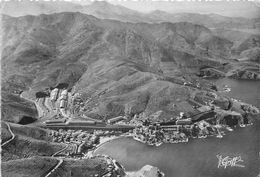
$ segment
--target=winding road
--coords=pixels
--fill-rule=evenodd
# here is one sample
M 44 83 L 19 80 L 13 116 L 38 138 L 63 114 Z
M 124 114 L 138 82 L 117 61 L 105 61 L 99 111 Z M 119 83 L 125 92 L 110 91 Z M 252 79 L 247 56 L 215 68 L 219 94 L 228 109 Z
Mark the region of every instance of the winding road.
M 11 138 L 2 144 L 1 145 L 2 147 L 7 144 L 11 142 L 15 137 L 15 135 L 12 131 L 9 124 L 5 122 L 4 122 L 7 126 L 9 131 L 12 136 Z
M 69 144 L 67 144 L 65 145 L 67 146 L 62 149 L 56 152 L 52 155 L 52 157 L 56 157 L 55 156 L 63 151 L 65 151 L 69 146 Z
M 45 174 L 45 177 L 49 177 L 62 165 L 63 161 L 63 159 L 62 158 L 58 158 L 59 161 L 56 165 L 56 166 L 51 169 L 47 174 L 46 176 Z M 69 146 L 69 144 L 67 144 L 65 145 L 67 146 L 53 154 L 52 157 L 56 157 L 55 156 L 63 151 L 65 151 Z

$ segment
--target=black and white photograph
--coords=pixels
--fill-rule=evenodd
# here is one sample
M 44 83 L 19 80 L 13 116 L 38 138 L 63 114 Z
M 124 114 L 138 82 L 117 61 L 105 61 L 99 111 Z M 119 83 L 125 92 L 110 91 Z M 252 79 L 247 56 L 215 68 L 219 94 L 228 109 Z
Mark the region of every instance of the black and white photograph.
M 1 147 L 1 177 L 260 177 L 260 1 L 218 0 L 53 0 L 0 0 L 1 14 L 0 26 L 1 30 Z

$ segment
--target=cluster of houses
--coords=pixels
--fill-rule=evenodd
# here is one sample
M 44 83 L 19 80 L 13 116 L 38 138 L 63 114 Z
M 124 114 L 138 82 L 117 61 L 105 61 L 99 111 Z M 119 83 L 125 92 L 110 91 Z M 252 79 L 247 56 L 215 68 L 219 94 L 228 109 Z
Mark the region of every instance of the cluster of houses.
M 76 145 L 77 149 L 78 150 L 74 153 L 81 154 L 82 152 L 82 151 L 93 148 L 98 142 L 99 141 L 99 137 L 95 133 L 90 133 L 85 131 L 77 130 L 78 131 L 72 130 L 68 130 L 66 131 L 62 129 L 59 129 L 59 131 L 55 131 L 51 130 L 49 135 L 52 139 L 53 142 L 61 143 L 72 144 Z
M 149 145 L 153 145 L 158 146 L 162 144 L 163 143 L 170 143 L 187 142 L 188 140 L 188 136 L 183 132 L 179 131 L 179 126 L 171 126 L 163 127 L 155 126 L 150 126 L 148 127 L 140 127 L 136 128 L 133 132 L 134 139 L 140 141 Z
M 86 141 L 90 141 L 94 143 L 97 141 L 97 137 L 96 135 L 85 131 L 80 130 L 74 131 L 76 130 L 67 130 L 59 129 L 59 131 L 55 131 L 51 130 L 49 135 L 52 137 L 52 141 L 62 143 L 60 142 L 66 143 Z
M 94 130 L 90 132 L 88 131 L 76 130 L 68 130 L 60 129 L 57 131 L 51 130 L 49 133 L 49 137 L 51 137 L 52 142 L 63 143 L 74 146 L 76 146 L 76 148 L 71 148 L 73 149 L 68 151 L 72 151 L 74 152 L 70 152 L 66 155 L 76 155 L 81 156 L 85 153 L 94 148 L 100 143 L 100 138 L 109 136 L 120 135 L 122 134 L 122 131 L 108 131 L 98 130 Z
M 162 144 L 163 143 L 170 143 L 187 142 L 189 137 L 190 138 L 205 138 L 208 136 L 213 136 L 222 137 L 221 133 L 217 127 L 203 120 L 192 124 L 187 120 L 186 120 L 179 124 L 172 124 L 172 122 L 169 122 L 169 124 L 165 123 L 159 123 L 147 124 L 137 127 L 133 130 L 133 137 L 134 139 L 150 145 L 154 145 L 158 146 Z M 190 124 L 184 124 L 185 122 Z
M 216 95 L 207 93 L 207 95 L 200 93 L 199 92 L 191 102 L 196 106 L 198 113 L 189 118 L 188 119 L 184 113 L 180 113 L 180 116 L 175 120 L 171 122 L 164 122 L 149 124 L 144 124 L 134 129 L 133 135 L 135 139 L 146 143 L 152 145 L 159 145 L 162 143 L 166 143 L 187 142 L 189 137 L 197 137 L 202 138 L 211 135 L 215 135 L 222 136 L 218 129 L 214 126 L 217 123 L 212 123 L 212 125 L 204 120 L 216 120 L 217 112 L 215 106 L 205 106 L 205 102 L 206 103 L 210 102 L 216 98 Z M 91 120 L 85 121 L 67 121 L 65 124 L 69 126 L 104 126 L 108 124 L 118 124 L 123 123 L 127 120 L 126 116 L 118 116 L 110 119 L 106 122 L 102 121 L 95 121 Z M 69 98 L 68 90 L 55 88 L 51 91 L 50 95 L 51 101 L 55 102 L 59 99 L 60 103 L 59 107 L 62 112 L 67 106 Z M 80 131 L 73 132 L 69 131 L 64 134 L 54 135 L 54 141 L 58 142 L 85 141 L 90 141 L 86 136 L 87 132 L 82 132 L 75 137 L 74 134 Z M 80 112 L 76 108 L 84 107 L 84 104 L 80 94 L 76 93 L 72 96 L 73 112 Z M 223 102 L 228 104 L 229 102 L 224 100 Z
M 151 127 L 142 126 L 144 127 L 138 127 L 133 130 L 133 138 L 138 141 L 149 144 L 150 145 L 154 145 L 158 146 L 163 142 L 164 136 L 164 132 L 161 130 L 154 129 L 150 126 Z

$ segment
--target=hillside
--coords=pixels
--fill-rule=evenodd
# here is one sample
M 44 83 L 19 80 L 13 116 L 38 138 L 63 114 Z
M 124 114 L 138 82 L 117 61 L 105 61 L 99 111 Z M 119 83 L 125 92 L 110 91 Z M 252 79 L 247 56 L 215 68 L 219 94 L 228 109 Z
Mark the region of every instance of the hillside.
M 35 105 L 31 102 L 25 99 L 21 98 L 15 94 L 11 94 L 7 92 L 3 91 L 2 90 L 1 106 L 2 104 L 1 111 L 1 120 L 17 123 L 24 119 L 32 120 L 31 121 L 32 123 L 34 119 L 38 117 L 38 114 Z M 22 88 L 12 87 L 12 85 L 7 85 L 7 84 L 3 86 L 5 87 L 6 86 L 9 87 L 10 90 L 17 91 L 18 88 L 20 92 Z
M 1 159 L 3 162 L 17 159 L 28 158 L 39 155 L 42 156 L 50 156 L 52 155 L 59 150 L 63 149 L 66 146 L 63 144 L 48 142 L 50 141 L 50 137 L 48 135 L 48 130 L 42 129 L 37 127 L 31 126 L 22 125 L 9 123 L 11 131 L 12 131 L 15 136 L 15 138 L 7 144 L 3 146 L 2 147 L 2 151 L 1 153 L 2 157 Z M 1 121 L 1 130 L 2 144 L 9 139 L 11 138 L 10 133 L 7 128 L 5 123 Z
M 2 162 L 2 174 L 5 176 L 20 177 L 21 175 L 30 177 L 41 176 L 46 176 L 58 163 L 61 159 L 54 158 L 50 157 L 44 157 L 39 156 L 35 157 L 30 157 L 32 158 L 14 160 L 6 162 Z M 102 157 L 96 157 L 89 159 L 78 159 L 76 160 L 71 158 L 67 158 L 63 159 L 61 165 L 49 176 L 78 177 L 88 177 L 96 175 L 101 176 L 107 173 L 108 165 L 106 158 Z M 112 174 L 113 177 L 117 177 L 117 174 Z M 124 176 L 123 175 L 119 173 L 120 176 Z
M 232 45 L 231 54 L 232 52 L 234 58 L 239 58 L 237 59 L 245 61 L 244 60 L 256 62 L 259 62 L 259 45 L 260 37 L 259 33 L 252 33 L 249 31 L 243 31 L 227 29 L 213 29 L 212 32 L 217 36 L 227 39 L 232 42 L 233 42 L 233 47 Z
M 109 173 L 113 176 L 122 176 L 124 169 L 108 156 L 98 155 L 93 156 L 95 149 L 101 145 L 106 138 L 111 138 L 131 129 L 136 128 L 132 131 L 136 135 L 137 126 L 143 123 L 145 131 L 147 122 L 156 123 L 155 134 L 144 133 L 156 139 L 157 126 L 164 126 L 168 132 L 168 123 L 173 124 L 176 132 L 171 143 L 188 141 L 188 135 L 178 129 L 189 129 L 187 125 L 195 125 L 189 131 L 189 138 L 202 137 L 213 135 L 205 128 L 213 126 L 211 132 L 222 136 L 218 129 L 214 125 L 232 126 L 249 124 L 259 117 L 260 112 L 257 107 L 228 97 L 224 92 L 230 92 L 230 88 L 222 83 L 224 89 L 218 92 L 218 86 L 204 78 L 211 78 L 215 79 L 227 77 L 231 79 L 260 80 L 259 60 L 260 38 L 258 34 L 252 34 L 233 29 L 213 28 L 208 28 L 208 24 L 221 26 L 223 21 L 236 25 L 240 24 L 242 29 L 245 22 L 242 18 L 230 19 L 214 15 L 200 16 L 188 14 L 173 17 L 165 12 L 152 13 L 147 22 L 155 21 L 158 23 L 146 23 L 147 16 L 119 6 L 110 5 L 103 2 L 97 2 L 85 7 L 77 6 L 71 8 L 76 12 L 62 12 L 70 3 L 66 3 L 60 8 L 61 13 L 56 13 L 46 5 L 40 13 L 44 13 L 48 8 L 48 13 L 35 16 L 29 15 L 18 17 L 2 16 L 2 63 L 1 106 L 2 171 L 4 176 L 46 176 L 50 171 L 52 176 L 102 176 Z M 159 169 L 150 166 L 146 166 L 138 172 L 129 174 L 146 176 L 160 175 Z M 110 118 L 125 119 L 125 125 L 119 125 L 123 122 L 114 124 Z M 164 21 L 168 16 L 174 23 Z M 26 7 L 17 13 L 22 13 Z M 84 14 L 86 13 L 94 14 L 95 16 Z
M 188 22 L 203 25 L 209 28 L 213 28 L 238 29 L 244 29 L 248 28 L 252 29 L 259 28 L 259 18 L 257 17 L 254 19 L 249 19 L 241 17 L 228 17 L 216 14 L 207 14 L 187 13 L 170 13 L 156 10 L 146 15 L 146 17 L 151 19 L 151 22 L 170 22 L 174 23 L 179 22 Z
M 79 13 L 60 13 L 51 15 L 27 16 L 16 18 L 4 16 L 3 21 L 4 42 L 2 59 L 3 73 L 3 90 L 11 93 L 23 91 L 22 96 L 35 100 L 35 93 L 50 87 L 54 87 L 60 83 L 66 83 L 76 92 L 82 93 L 85 102 L 90 96 L 99 95 L 102 91 L 104 102 L 100 105 L 94 105 L 98 97 L 90 104 L 88 114 L 96 116 L 102 116 L 106 114 L 113 116 L 122 114 L 125 109 L 139 109 L 130 114 L 143 112 L 145 109 L 147 114 L 151 114 L 159 110 L 156 105 L 161 103 L 153 100 L 165 97 L 172 101 L 163 104 L 167 117 L 183 108 L 170 111 L 170 105 L 179 98 L 184 102 L 189 96 L 192 88 L 181 85 L 199 71 L 201 67 L 209 66 L 221 67 L 224 59 L 229 57 L 232 44 L 229 40 L 215 36 L 209 29 L 203 26 L 184 22 L 176 23 L 147 24 L 143 23 L 137 24 L 108 20 L 101 20 L 94 17 Z M 166 77 L 172 78 L 173 82 L 166 81 Z M 22 82 L 16 82 L 20 78 L 24 78 Z M 140 105 L 134 108 L 128 105 Z M 184 73 L 187 77 L 183 78 Z
M 79 12 L 84 13 L 90 15 L 92 15 L 98 18 L 105 19 L 113 19 L 122 21 L 135 22 L 142 22 L 142 18 L 145 18 L 143 14 L 137 11 L 129 9 L 123 6 L 117 5 L 113 5 L 105 1 L 94 1 L 94 2 L 88 5 L 82 6 L 82 10 Z M 141 20 L 140 18 L 141 16 Z
M 247 47 L 243 47 L 247 40 L 240 44 L 237 50 L 232 48 L 234 42 L 216 35 L 209 29 L 203 26 L 185 22 L 173 23 L 164 22 L 159 24 L 135 23 L 127 23 L 111 20 L 102 20 L 85 14 L 65 12 L 57 14 L 34 16 L 15 17 L 3 16 L 3 53 L 2 57 L 3 75 L 2 79 L 3 83 L 2 90 L 11 93 L 22 92 L 22 96 L 34 100 L 37 92 L 56 86 L 60 83 L 67 83 L 74 93 L 81 93 L 84 102 L 86 102 L 85 111 L 87 115 L 101 118 L 105 116 L 111 117 L 124 114 L 129 111 L 131 116 L 142 113 L 147 116 L 163 109 L 163 117 L 170 118 L 173 114 L 177 114 L 190 104 L 185 101 L 196 92 L 198 82 L 205 89 L 211 89 L 213 85 L 205 81 L 204 86 L 202 80 L 195 76 L 202 68 L 213 67 L 226 72 L 228 68 L 232 68 L 232 50 L 236 50 L 238 54 L 258 44 Z M 184 82 L 192 82 L 192 86 L 184 86 Z M 26 114 L 26 116 L 37 117 L 36 115 Z M 187 109 L 188 113 L 194 110 Z M 173 104 L 178 106 L 172 108 Z M 9 116 L 11 119 L 16 116 Z M 19 121 L 21 118 L 14 118 Z M 225 65 L 230 62 L 230 65 Z
M 34 176 L 43 176 L 54 166 L 55 166 L 58 161 L 58 160 L 52 158 L 42 157 L 32 157 L 34 158 L 25 159 L 21 159 L 12 161 L 4 162 L 1 163 L 1 167 L 2 171 L 1 172 L 3 176 L 9 176 L 16 177 L 25 176 L 29 176 L 33 177 Z

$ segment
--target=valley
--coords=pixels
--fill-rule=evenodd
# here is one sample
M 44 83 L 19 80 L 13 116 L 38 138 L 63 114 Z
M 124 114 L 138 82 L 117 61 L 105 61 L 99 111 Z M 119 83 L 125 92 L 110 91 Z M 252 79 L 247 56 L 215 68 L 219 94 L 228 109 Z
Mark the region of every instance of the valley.
M 100 2 L 96 2 L 88 6 L 80 6 L 75 4 L 70 7 L 65 3 L 59 11 L 45 3 L 45 10 L 28 10 L 28 14 L 22 9 L 12 17 L 6 5 L 6 14 L 2 14 L 2 49 L 1 120 L 2 174 L 6 176 L 64 176 L 86 176 L 90 177 L 127 176 L 149 173 L 153 176 L 163 176 L 163 172 L 172 175 L 171 171 L 162 166 L 163 170 L 140 163 L 138 167 L 129 162 L 129 167 L 126 159 L 115 157 L 113 149 L 108 152 L 103 151 L 107 145 L 117 141 L 122 149 L 128 144 L 140 142 L 145 149 L 152 149 L 177 146 L 188 147 L 195 142 L 207 141 L 212 142 L 226 141 L 226 131 L 243 131 L 238 128 L 247 130 L 259 121 L 260 112 L 259 101 L 260 96 L 256 94 L 260 79 L 260 62 L 259 58 L 260 34 L 249 32 L 258 29 L 259 18 L 250 19 L 201 14 L 172 14 L 164 12 L 151 13 L 147 15 L 123 7 Z M 28 9 L 37 9 L 39 3 L 29 5 Z M 152 160 L 148 163 L 159 165 Z M 30 164 L 35 168 L 30 172 Z M 140 171 L 127 172 L 131 169 Z M 107 10 L 100 14 L 102 8 Z M 139 154 L 147 154 L 141 150 Z M 160 157 L 165 155 L 160 151 Z M 123 166 L 118 159 L 123 160 Z M 108 154 L 97 154 L 103 152 Z

